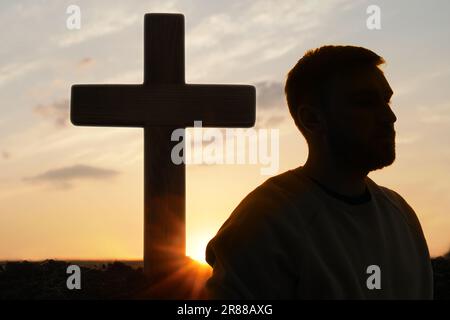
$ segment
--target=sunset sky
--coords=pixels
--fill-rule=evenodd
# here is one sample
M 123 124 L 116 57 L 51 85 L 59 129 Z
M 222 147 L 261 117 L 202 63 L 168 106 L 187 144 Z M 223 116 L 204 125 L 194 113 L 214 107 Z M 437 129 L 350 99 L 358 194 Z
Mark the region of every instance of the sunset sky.
M 415 210 L 421 222 L 432 256 L 441 255 L 450 249 L 450 41 L 450 1 L 320 1 L 294 0 L 272 1 L 186 1 L 1 1 L 0 6 L 0 182 L 0 260 L 27 259 L 141 259 L 143 250 L 143 129 L 133 128 L 76 127 L 69 122 L 70 86 L 79 83 L 141 83 L 143 78 L 143 16 L 150 12 L 184 13 L 186 26 L 186 82 L 192 83 L 251 84 L 257 87 L 257 128 L 280 129 L 280 173 L 303 164 L 307 156 L 306 144 L 290 117 L 283 95 L 285 75 L 306 50 L 328 44 L 349 44 L 367 47 L 384 57 L 387 62 L 383 69 L 394 91 L 392 107 L 397 116 L 397 158 L 392 166 L 369 174 L 374 181 L 400 193 Z M 199 260 L 203 259 L 206 244 L 245 195 L 269 177 L 261 174 L 259 164 L 231 165 L 188 165 L 187 170 L 187 254 Z M 67 7 L 74 4 L 81 8 L 81 30 L 70 30 L 66 28 Z M 381 8 L 381 30 L 368 30 L 366 9 L 373 3 Z

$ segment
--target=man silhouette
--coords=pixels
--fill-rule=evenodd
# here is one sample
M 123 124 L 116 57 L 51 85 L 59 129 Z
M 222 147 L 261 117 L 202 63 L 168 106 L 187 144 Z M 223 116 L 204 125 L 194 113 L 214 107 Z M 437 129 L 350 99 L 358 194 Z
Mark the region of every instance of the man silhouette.
M 428 248 L 419 222 L 413 210 L 401 196 L 394 191 L 378 185 L 367 176 L 369 172 L 388 166 L 395 160 L 395 137 L 394 124 L 396 118 L 389 104 L 393 92 L 379 66 L 384 63 L 384 59 L 366 48 L 350 46 L 326 46 L 307 52 L 288 74 L 285 89 L 288 107 L 296 125 L 307 141 L 309 153 L 304 165 L 269 179 L 249 194 L 238 206 L 207 246 L 206 260 L 213 268 L 213 273 L 205 286 L 211 298 L 236 299 L 432 299 L 432 273 Z

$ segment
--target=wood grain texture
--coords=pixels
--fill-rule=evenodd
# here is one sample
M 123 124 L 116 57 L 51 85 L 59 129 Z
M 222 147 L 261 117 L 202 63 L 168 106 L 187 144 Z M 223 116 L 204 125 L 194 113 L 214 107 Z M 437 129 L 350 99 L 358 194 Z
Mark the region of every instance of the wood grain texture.
M 204 127 L 249 127 L 253 125 L 255 120 L 255 87 L 247 85 L 210 85 L 188 84 L 166 84 L 162 85 L 72 85 L 71 106 L 71 122 L 76 125 L 137 127 L 160 126 L 176 126 L 180 128 L 193 126 L 195 120 L 201 120 Z

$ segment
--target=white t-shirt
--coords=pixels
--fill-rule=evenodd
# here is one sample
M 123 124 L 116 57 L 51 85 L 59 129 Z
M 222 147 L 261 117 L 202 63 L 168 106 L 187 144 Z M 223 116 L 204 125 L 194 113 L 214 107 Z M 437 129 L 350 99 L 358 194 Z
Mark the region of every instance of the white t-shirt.
M 369 200 L 360 204 L 349 204 L 332 196 L 305 175 L 300 167 L 269 179 L 253 191 L 241 202 L 208 245 L 206 252 L 206 260 L 213 268 L 213 273 L 205 286 L 211 298 L 216 299 L 431 299 L 433 288 L 432 272 L 428 248 L 419 222 L 413 210 L 400 195 L 393 191 L 378 185 L 367 177 L 366 183 L 370 196 Z

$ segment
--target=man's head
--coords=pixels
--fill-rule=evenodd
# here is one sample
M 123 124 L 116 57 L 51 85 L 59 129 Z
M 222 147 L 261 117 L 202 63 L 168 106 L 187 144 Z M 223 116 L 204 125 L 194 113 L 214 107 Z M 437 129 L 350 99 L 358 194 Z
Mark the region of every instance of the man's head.
M 351 166 L 367 172 L 378 169 L 392 164 L 395 158 L 395 137 L 394 124 L 396 118 L 389 105 L 393 93 L 382 71 L 377 67 L 384 63 L 384 59 L 368 49 L 350 46 L 325 46 L 307 52 L 297 63 L 288 74 L 285 89 L 288 106 L 295 123 L 307 141 L 310 151 L 344 166 Z

